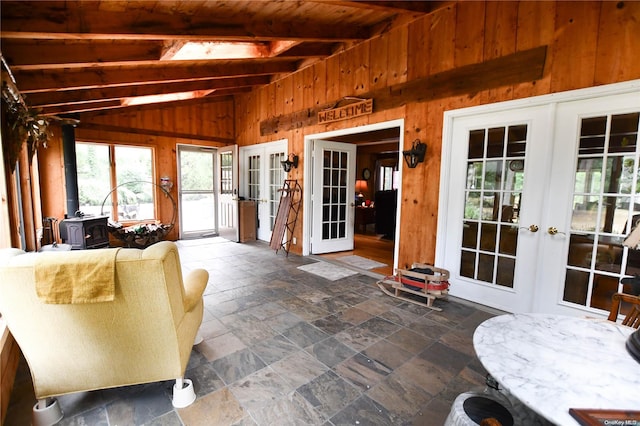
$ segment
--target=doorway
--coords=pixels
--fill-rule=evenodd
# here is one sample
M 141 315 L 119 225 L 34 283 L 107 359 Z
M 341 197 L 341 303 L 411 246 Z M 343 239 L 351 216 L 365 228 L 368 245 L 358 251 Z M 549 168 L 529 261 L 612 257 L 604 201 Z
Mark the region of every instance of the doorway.
M 318 254 L 333 261 L 353 262 L 350 266 L 362 265 L 371 272 L 389 276 L 397 265 L 397 219 L 399 215 L 399 205 L 400 189 L 380 187 L 380 182 L 390 182 L 391 175 L 384 179 L 384 171 L 389 171 L 389 159 L 386 163 L 379 158 L 392 158 L 395 165 L 394 177 L 398 186 L 401 178 L 399 167 L 403 120 L 388 122 L 314 135 L 305 136 L 305 158 L 313 158 L 313 167 L 305 167 L 305 181 L 312 185 L 305 185 L 303 197 L 306 205 L 312 205 L 316 208 L 303 210 L 303 255 Z M 375 218 L 382 217 L 389 211 L 394 212 L 384 224 L 387 230 L 382 232 Z M 386 204 L 381 201 L 381 195 L 387 195 Z
M 178 204 L 180 221 L 180 238 L 185 239 L 212 236 L 217 234 L 216 217 L 216 201 L 214 174 L 216 162 L 216 149 L 187 145 L 178 145 L 179 200 Z
M 275 222 L 282 189 L 286 174 L 283 169 L 281 162 L 287 160 L 288 142 L 284 140 L 247 147 L 241 147 L 239 153 L 242 163 L 240 179 L 241 194 L 248 200 L 255 201 L 257 206 L 257 239 L 269 242 Z
M 622 290 L 621 278 L 640 272 L 640 258 L 622 243 L 640 212 L 640 184 L 638 131 L 640 120 L 639 82 L 630 82 L 446 113 L 436 261 L 451 271 L 452 295 L 511 312 L 540 312 L 570 315 L 603 314 L 608 311 L 613 293 Z

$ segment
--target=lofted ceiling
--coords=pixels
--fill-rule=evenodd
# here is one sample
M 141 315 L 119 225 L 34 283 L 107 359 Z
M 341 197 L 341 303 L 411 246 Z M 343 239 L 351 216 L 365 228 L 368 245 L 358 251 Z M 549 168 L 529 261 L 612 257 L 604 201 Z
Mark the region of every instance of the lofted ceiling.
M 330 0 L 230 1 L 184 0 L 18 1 L 4 0 L 0 3 L 1 29 L 0 50 L 4 64 L 28 106 L 39 109 L 42 113 L 59 115 L 91 112 L 110 112 L 140 103 L 153 107 L 209 101 L 222 96 L 232 96 L 272 82 L 326 57 L 446 5 L 439 1 L 334 1 Z M 171 59 L 186 43 L 200 43 L 201 47 L 228 47 L 231 42 L 231 53 L 240 54 L 244 48 L 250 57 L 206 59 Z M 171 101 L 165 97 L 146 98 L 152 95 L 170 95 Z M 178 94 L 187 99 L 177 100 Z

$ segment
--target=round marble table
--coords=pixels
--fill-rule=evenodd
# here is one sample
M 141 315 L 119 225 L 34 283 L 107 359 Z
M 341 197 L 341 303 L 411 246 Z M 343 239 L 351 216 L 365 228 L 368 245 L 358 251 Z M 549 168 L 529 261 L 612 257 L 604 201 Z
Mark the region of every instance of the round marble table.
M 495 317 L 483 322 L 476 330 L 473 337 L 474 347 L 479 359 L 488 372 L 512 395 L 543 417 L 558 425 L 573 425 L 578 424 L 569 413 L 569 408 L 596 409 L 617 409 L 640 410 L 640 364 L 634 360 L 625 348 L 625 341 L 635 329 L 604 320 L 541 314 L 510 314 Z

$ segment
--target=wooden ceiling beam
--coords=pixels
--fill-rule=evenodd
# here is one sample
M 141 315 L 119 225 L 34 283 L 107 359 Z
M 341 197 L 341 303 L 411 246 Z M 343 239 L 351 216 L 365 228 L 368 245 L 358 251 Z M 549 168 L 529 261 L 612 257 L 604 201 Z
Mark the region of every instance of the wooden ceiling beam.
M 186 92 L 213 89 L 224 89 L 264 85 L 270 82 L 270 76 L 255 76 L 251 77 L 210 79 L 169 83 L 132 85 L 78 90 L 66 90 L 51 92 L 43 92 L 33 93 L 25 98 L 30 107 L 36 107 L 53 106 L 70 103 L 80 103 L 98 100 L 110 100 L 141 96 Z
M 163 83 L 204 79 L 251 76 L 293 72 L 298 68 L 295 60 L 287 59 L 271 58 L 267 60 L 190 61 L 169 61 L 159 64 L 142 68 L 131 66 L 120 66 L 114 67 L 71 69 L 61 73 L 59 70 L 20 71 L 15 73 L 16 80 L 21 93 L 25 94 L 42 91 L 53 91 L 65 89 L 87 89 L 145 83 Z
M 148 61 L 160 59 L 163 48 L 163 43 L 159 41 L 103 40 L 88 41 L 84 40 L 30 40 L 2 39 L 2 53 L 11 68 L 17 70 L 27 66 L 49 64 L 84 64 L 88 66 L 95 64 L 136 61 Z
M 3 39 L 16 38 L 98 40 L 128 39 L 145 40 L 238 41 L 277 40 L 327 41 L 360 40 L 367 39 L 370 35 L 369 29 L 353 25 L 335 24 L 329 30 L 325 24 L 296 19 L 290 21 L 276 20 L 251 20 L 248 16 L 244 24 L 231 23 L 217 16 L 214 11 L 192 15 L 181 13 L 159 13 L 146 10 L 140 12 L 145 14 L 143 18 L 137 13 L 123 13 L 105 10 L 96 10 L 74 7 L 76 2 L 69 2 L 68 6 L 58 8 L 39 5 L 35 7 L 30 6 L 30 2 L 12 1 L 3 1 L 1 21 L 1 35 Z
M 232 139 L 213 136 L 203 135 L 196 133 L 185 133 L 165 131 L 153 129 L 136 128 L 87 122 L 80 121 L 77 128 L 98 131 L 133 134 L 183 139 L 200 140 L 210 142 L 217 142 L 225 144 L 233 144 L 236 142 Z

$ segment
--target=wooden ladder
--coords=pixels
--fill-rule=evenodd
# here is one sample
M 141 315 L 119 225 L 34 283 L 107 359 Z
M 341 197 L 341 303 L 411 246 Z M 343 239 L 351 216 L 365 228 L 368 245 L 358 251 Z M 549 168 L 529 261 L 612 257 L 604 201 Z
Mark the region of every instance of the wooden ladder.
M 298 215 L 302 204 L 302 190 L 297 180 L 284 180 L 283 187 L 279 190 L 281 194 L 277 213 L 273 231 L 271 236 L 270 247 L 278 252 L 281 248 L 285 250 L 287 256 L 288 256 Z

